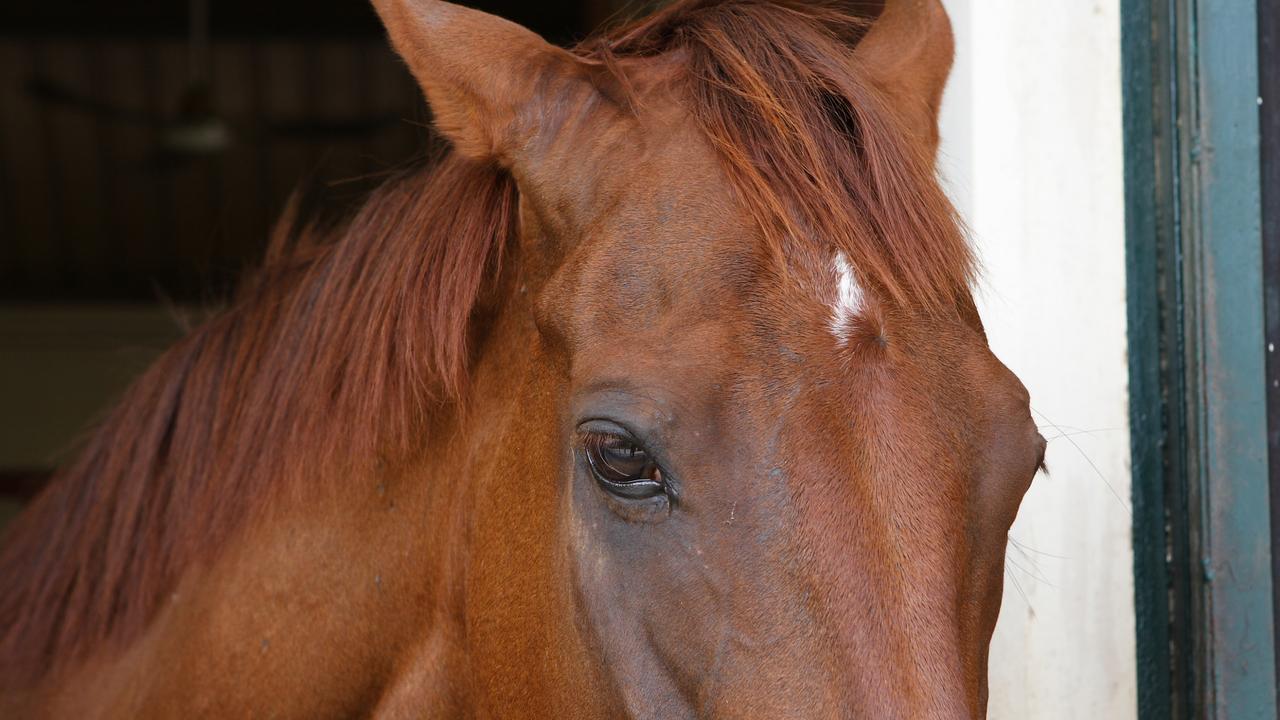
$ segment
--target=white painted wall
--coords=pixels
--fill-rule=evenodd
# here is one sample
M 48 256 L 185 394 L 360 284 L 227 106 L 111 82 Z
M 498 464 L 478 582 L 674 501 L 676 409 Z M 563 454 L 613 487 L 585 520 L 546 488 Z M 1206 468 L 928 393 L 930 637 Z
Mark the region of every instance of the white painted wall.
M 957 63 L 944 110 L 942 167 L 984 263 L 985 277 L 979 301 L 994 351 L 1026 382 L 1045 437 L 1051 438 L 1048 460 L 1052 476 L 1037 478 L 1010 536 L 1026 549 L 1011 545 L 1003 610 L 992 649 L 990 717 L 999 720 L 1074 718 L 1121 719 L 1136 716 L 1129 490 L 1119 0 L 946 0 L 957 34 Z

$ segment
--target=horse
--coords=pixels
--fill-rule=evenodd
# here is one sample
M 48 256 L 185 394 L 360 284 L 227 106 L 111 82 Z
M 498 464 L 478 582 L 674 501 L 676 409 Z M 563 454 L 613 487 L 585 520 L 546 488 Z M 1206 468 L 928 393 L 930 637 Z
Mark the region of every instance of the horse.
M 990 351 L 972 294 L 977 262 L 935 172 L 939 107 L 954 51 L 949 21 L 938 0 L 681 0 L 566 50 L 507 20 L 437 0 L 374 0 L 391 41 L 423 91 L 448 147 L 435 161 L 389 180 L 345 223 L 324 229 L 287 211 L 260 266 L 223 310 L 181 340 L 141 376 L 7 534 L 0 565 L 0 716 L 80 717 L 976 718 L 986 714 L 988 650 L 1001 599 L 1007 532 L 1045 454 L 1024 386 Z

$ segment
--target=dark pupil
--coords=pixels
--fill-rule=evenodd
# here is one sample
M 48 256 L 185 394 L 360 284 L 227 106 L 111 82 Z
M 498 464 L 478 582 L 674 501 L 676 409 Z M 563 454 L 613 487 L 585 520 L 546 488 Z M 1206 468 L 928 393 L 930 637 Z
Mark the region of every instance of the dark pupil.
M 588 455 L 593 467 L 604 479 L 618 483 L 635 482 L 649 478 L 652 473 L 650 458 L 644 450 L 624 438 L 616 436 L 604 436 L 595 439 L 588 444 Z

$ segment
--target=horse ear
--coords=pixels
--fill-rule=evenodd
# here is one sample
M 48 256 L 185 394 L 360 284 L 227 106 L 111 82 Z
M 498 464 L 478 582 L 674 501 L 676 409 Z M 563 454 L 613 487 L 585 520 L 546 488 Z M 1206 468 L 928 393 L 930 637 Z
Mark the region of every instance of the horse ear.
M 954 53 L 954 39 L 949 18 L 940 0 L 883 0 L 883 9 L 854 50 L 855 59 L 879 90 L 887 95 L 912 135 L 927 143 L 931 154 L 936 152 L 939 137 L 937 121 L 944 89 L 951 70 Z
M 464 155 L 474 159 L 495 160 L 509 167 L 514 163 L 513 154 L 528 142 L 542 124 L 541 111 L 554 101 L 548 95 L 565 86 L 557 80 L 574 75 L 576 63 L 570 53 L 554 46 L 526 28 L 487 13 L 436 0 L 373 0 L 374 6 L 388 32 L 393 45 L 423 89 L 432 108 L 437 128 Z

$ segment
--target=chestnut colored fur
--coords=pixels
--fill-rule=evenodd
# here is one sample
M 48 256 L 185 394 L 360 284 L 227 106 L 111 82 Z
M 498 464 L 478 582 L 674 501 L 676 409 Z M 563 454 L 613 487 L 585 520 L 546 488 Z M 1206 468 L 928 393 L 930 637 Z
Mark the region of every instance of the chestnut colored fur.
M 409 585 L 392 610 L 350 615 L 348 632 L 381 640 L 315 640 L 325 660 L 301 661 L 262 693 L 312 692 L 313 672 L 340 678 L 312 706 L 280 702 L 307 714 L 543 714 L 564 706 L 534 699 L 554 690 L 529 680 L 527 706 L 485 706 L 498 686 L 454 672 L 466 653 L 483 654 L 477 628 L 486 623 L 448 574 L 465 567 L 477 577 L 532 572 L 525 558 L 500 571 L 489 554 L 467 559 L 469 542 L 527 544 L 517 528 L 550 527 L 521 510 L 503 520 L 467 519 L 493 505 L 479 489 L 438 470 L 464 460 L 474 475 L 487 427 L 522 421 L 529 465 L 554 473 L 562 458 L 536 441 L 560 417 L 557 373 L 584 365 L 573 360 L 534 364 L 526 385 L 504 376 L 583 337 L 544 317 L 565 276 L 554 237 L 593 201 L 588 147 L 562 150 L 540 128 L 571 134 L 655 116 L 694 128 L 719 165 L 702 169 L 729 182 L 708 204 L 739 207 L 741 225 L 758 233 L 744 239 L 741 286 L 760 278 L 791 307 L 831 297 L 837 280 L 826 272 L 840 250 L 874 304 L 851 355 L 822 373 L 882 362 L 896 336 L 906 348 L 937 330 L 939 348 L 954 348 L 1013 400 L 981 404 L 951 387 L 939 390 L 937 407 L 1010 407 L 1021 439 L 1025 395 L 1002 367 L 992 371 L 970 294 L 975 265 L 951 206 L 935 179 L 936 114 L 952 51 L 945 16 L 932 0 L 855 3 L 790 0 L 685 0 L 570 51 L 556 50 L 503 21 L 427 0 L 376 0 L 393 40 L 426 91 L 442 131 L 457 147 L 432 166 L 389 182 L 332 238 L 284 221 L 264 264 L 229 307 L 171 349 L 132 386 L 81 451 L 7 534 L 0 556 L 0 686 L 22 716 L 77 711 L 235 714 L 264 707 L 243 659 L 220 663 L 219 689 L 185 694 L 136 679 L 156 677 L 189 643 L 216 653 L 227 628 L 273 628 L 306 618 L 256 605 L 229 611 L 221 604 L 206 625 L 178 607 L 180 587 L 219 588 L 267 602 L 257 591 L 271 580 L 240 581 L 235 565 L 251 563 L 256 547 L 291 548 L 292 518 L 310 517 L 350 534 L 334 547 L 384 548 L 355 524 L 398 508 L 404 534 L 386 552 L 428 553 L 438 579 Z M 901 704 L 888 695 L 842 707 L 973 717 L 985 706 L 985 648 L 994 619 L 989 582 L 957 602 L 962 643 L 973 650 L 943 698 L 914 685 Z M 640 707 L 627 688 L 600 680 L 577 712 Z M 367 571 L 356 556 L 316 568 L 317 584 Z M 750 317 L 770 315 L 763 300 L 715 294 L 716 302 L 745 306 Z M 412 633 L 464 616 L 468 630 L 440 631 L 421 644 Z M 362 594 L 403 587 L 369 569 Z M 905 399 L 902 418 L 953 417 Z M 245 647 L 278 653 L 264 630 L 244 633 Z M 890 427 L 882 415 L 854 413 L 845 426 Z M 84 690 L 100 673 L 112 680 L 110 701 Z M 898 640 L 889 656 L 907 665 L 921 661 Z M 539 656 L 533 639 L 512 639 L 512 652 Z M 999 518 L 975 523 L 996 528 L 1013 517 L 1002 499 Z M 525 398 L 508 411 L 485 392 Z M 805 528 L 838 522 L 804 510 Z M 940 465 L 967 477 L 962 454 Z M 467 377 L 486 359 L 490 368 L 473 388 Z M 269 566 L 309 573 L 303 559 Z M 534 581 L 529 598 L 559 597 Z M 704 698 L 700 714 L 720 714 L 724 708 Z M 578 656 L 568 651 L 551 666 L 568 668 Z M 529 106 L 556 108 L 530 121 Z M 994 454 L 1022 464 L 1022 451 Z M 469 662 L 506 667 L 496 656 Z M 429 474 L 434 487 L 405 479 Z M 320 613 L 315 632 L 335 621 Z

